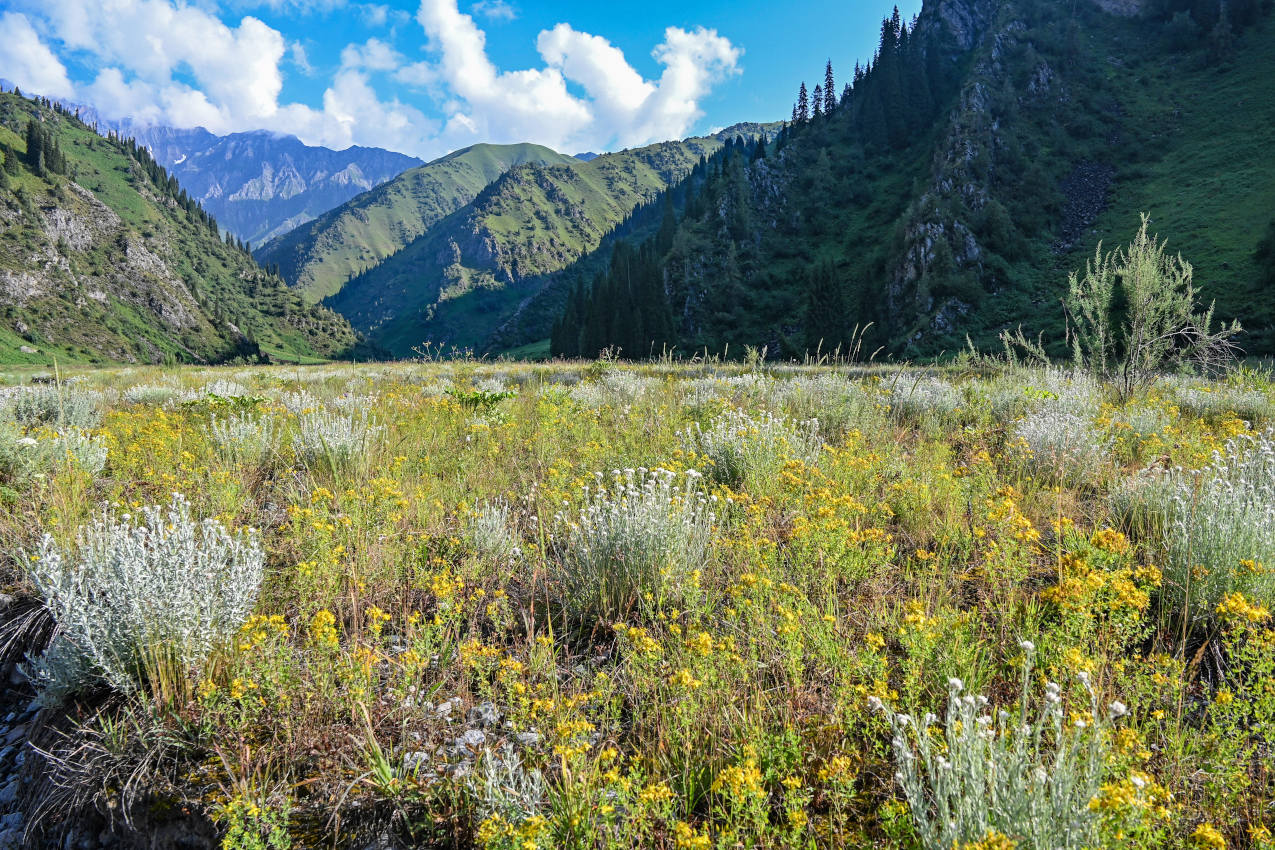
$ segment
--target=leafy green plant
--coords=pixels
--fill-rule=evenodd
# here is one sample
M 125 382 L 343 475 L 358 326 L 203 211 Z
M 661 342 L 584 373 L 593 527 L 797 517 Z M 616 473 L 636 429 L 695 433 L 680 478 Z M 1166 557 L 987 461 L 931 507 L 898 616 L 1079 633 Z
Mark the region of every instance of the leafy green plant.
M 1128 247 L 1104 254 L 1100 243 L 1082 278 L 1072 272 L 1066 301 L 1074 363 L 1113 383 L 1124 398 L 1153 382 L 1161 373 L 1188 361 L 1205 370 L 1215 369 L 1233 358 L 1234 346 L 1229 340 L 1242 330 L 1237 320 L 1212 332 L 1213 310 L 1199 311 L 1192 266 L 1179 256 L 1165 255 L 1165 243 L 1148 234 L 1149 216 L 1143 213 L 1141 227 Z

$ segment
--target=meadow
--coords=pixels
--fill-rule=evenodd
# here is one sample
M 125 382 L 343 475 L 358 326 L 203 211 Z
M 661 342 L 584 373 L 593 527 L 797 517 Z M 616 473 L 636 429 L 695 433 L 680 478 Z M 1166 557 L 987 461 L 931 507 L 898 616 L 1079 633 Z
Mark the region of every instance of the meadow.
M 754 848 L 869 847 L 933 850 L 1275 847 L 1270 748 L 1275 739 L 1275 431 L 1275 392 L 1270 375 L 1241 368 L 1220 379 L 1170 375 L 1126 398 L 1081 373 L 974 362 L 940 369 L 705 363 L 627 365 L 604 361 L 552 364 L 458 362 L 349 366 L 89 370 L 0 383 L 0 501 L 6 658 L 27 672 L 10 702 L 36 701 L 11 810 L 34 841 L 70 830 L 199 822 L 219 847 Z

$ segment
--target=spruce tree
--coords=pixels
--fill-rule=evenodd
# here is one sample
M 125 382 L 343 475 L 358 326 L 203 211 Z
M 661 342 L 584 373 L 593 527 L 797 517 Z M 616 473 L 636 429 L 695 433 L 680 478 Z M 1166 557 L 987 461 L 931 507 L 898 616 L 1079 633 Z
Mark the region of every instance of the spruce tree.
M 817 119 L 823 115 L 823 93 L 820 85 L 816 84 L 813 92 L 812 105 L 813 118 Z
M 831 114 L 837 106 L 836 95 L 836 90 L 832 65 L 829 58 L 826 65 L 823 90 L 824 102 L 824 110 L 825 114 Z
M 797 108 L 795 118 L 795 122 L 804 123 L 809 120 L 809 97 L 804 80 L 800 86 L 798 95 Z

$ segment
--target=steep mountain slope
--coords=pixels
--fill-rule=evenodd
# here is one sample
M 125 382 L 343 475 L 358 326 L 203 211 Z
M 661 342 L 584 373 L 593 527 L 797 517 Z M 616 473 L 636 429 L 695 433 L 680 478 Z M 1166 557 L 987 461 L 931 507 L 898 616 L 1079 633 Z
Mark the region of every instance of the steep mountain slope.
M 590 253 L 640 205 L 648 203 L 685 177 L 699 161 L 722 147 L 722 140 L 740 133 L 774 133 L 777 125 L 742 125 L 709 137 L 662 143 L 600 156 L 586 162 L 571 158 L 559 164 L 529 165 L 511 170 L 467 205 L 388 260 L 353 279 L 339 294 L 326 302 L 392 353 L 403 355 L 424 341 L 487 350 L 498 331 L 556 280 L 546 277 Z
M 596 346 L 621 343 L 643 353 L 655 342 L 721 351 L 751 343 L 790 356 L 847 342 L 856 328 L 872 322 L 865 348 L 913 356 L 958 350 L 968 334 L 979 346 L 994 346 L 997 332 L 1020 324 L 1062 343 L 1064 318 L 1059 304 L 1069 270 L 1082 266 L 1102 238 L 1109 246 L 1125 241 L 1136 227 L 1138 210 L 1151 211 L 1155 229 L 1196 265 L 1196 282 L 1224 316 L 1239 316 L 1252 331 L 1241 341 L 1252 354 L 1275 351 L 1275 306 L 1259 277 L 1253 254 L 1275 208 L 1275 76 L 1275 26 L 1255 2 L 1226 4 L 1233 18 L 1183 10 L 1185 0 L 1059 4 L 1037 0 L 939 0 L 927 2 L 915 24 L 886 19 L 879 56 L 830 113 L 801 122 L 761 155 L 741 151 L 715 167 L 699 201 L 690 203 L 672 238 L 641 268 L 656 276 L 664 297 L 648 309 L 673 313 L 672 339 L 626 339 L 615 316 L 647 329 L 661 324 L 633 314 L 650 288 L 644 281 L 605 274 L 564 313 L 555 337 L 558 353 L 594 355 Z
M 312 301 L 337 293 L 347 280 L 399 251 L 447 215 L 468 203 L 486 186 L 513 167 L 529 163 L 559 164 L 574 161 L 545 147 L 531 144 L 503 145 L 479 144 L 453 153 L 422 166 L 408 170 L 392 180 L 333 209 L 307 224 L 270 242 L 255 251 L 263 265 L 278 266 L 283 277 Z
M 249 256 L 221 240 L 214 222 L 142 148 L 117 138 L 105 139 L 65 111 L 9 93 L 0 95 L 0 145 L 4 150 L 0 194 L 0 361 L 49 362 L 54 359 L 85 361 L 161 362 L 167 360 L 210 362 L 265 356 L 295 362 L 339 355 L 357 343 L 349 324 L 328 310 L 307 305 L 279 279 L 266 274 Z
M 201 129 L 188 130 L 149 126 L 124 133 L 135 136 L 205 209 L 215 216 L 224 229 L 257 247 L 422 163 L 420 159 L 381 149 L 355 146 L 339 151 L 307 145 L 295 138 L 262 131 L 216 136 Z

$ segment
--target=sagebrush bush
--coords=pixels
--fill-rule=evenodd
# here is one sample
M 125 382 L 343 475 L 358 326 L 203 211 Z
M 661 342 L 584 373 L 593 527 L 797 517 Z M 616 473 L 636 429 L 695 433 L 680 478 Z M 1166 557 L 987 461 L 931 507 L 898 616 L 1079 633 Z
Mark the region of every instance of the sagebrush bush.
M 1174 396 L 1180 411 L 1194 417 L 1211 421 L 1217 421 L 1227 417 L 1234 416 L 1253 425 L 1262 425 L 1275 418 L 1275 408 L 1266 394 L 1258 390 L 1241 388 L 1224 385 L 1206 387 L 1179 387 Z
M 874 697 L 874 705 L 886 713 L 893 729 L 892 747 L 897 771 L 895 777 L 904 792 L 924 850 L 948 850 L 973 846 L 993 835 L 1006 836 L 1018 850 L 1081 850 L 1095 845 L 1099 815 L 1089 804 L 1100 788 L 1106 764 L 1107 730 L 1113 719 L 1126 713 L 1123 705 L 1114 702 L 1106 712 L 1100 711 L 1097 698 L 1086 674 L 1080 675 L 1091 705 L 1088 719 L 1065 721 L 1062 690 L 1056 683 L 1046 683 L 1043 704 L 1034 713 L 1031 707 L 1030 644 L 1025 644 L 1030 659 L 1024 666 L 1019 704 L 1014 711 L 992 709 L 986 697 L 962 694 L 964 687 L 959 679 L 950 679 L 948 703 L 942 731 L 934 735 L 934 715 L 919 717 L 893 712 Z
M 78 530 L 75 545 L 64 547 L 46 533 L 35 552 L 26 557 L 27 571 L 57 626 L 50 648 L 30 665 L 30 676 L 42 688 L 42 696 L 49 704 L 99 680 L 122 692 L 130 692 L 147 683 L 149 659 L 158 647 L 186 668 L 197 668 L 219 642 L 231 636 L 250 615 L 264 574 L 265 556 L 254 532 L 230 532 L 216 519 L 194 520 L 187 500 L 177 493 L 168 506 L 147 506 L 138 516 L 105 514 Z
M 139 385 L 128 388 L 123 395 L 124 401 L 130 404 L 153 406 L 165 406 L 178 397 L 178 390 L 172 386 L 161 384 L 152 384 L 148 385 Z
M 576 513 L 556 513 L 554 547 L 563 602 L 571 613 L 608 622 L 625 616 L 641 601 L 649 601 L 654 606 L 679 603 L 694 585 L 695 573 L 707 563 L 716 516 L 712 498 L 704 494 L 696 471 L 688 471 L 680 485 L 678 475 L 668 470 L 640 468 L 614 472 L 609 479 L 598 472 L 595 485 L 585 491 L 584 503 Z
M 384 428 L 373 419 L 367 408 L 352 407 L 344 412 L 325 409 L 307 409 L 298 415 L 298 426 L 293 445 L 297 455 L 308 463 L 326 463 L 331 470 L 341 469 L 364 459 L 381 438 Z
M 741 410 L 729 409 L 713 420 L 707 430 L 695 422 L 681 434 L 683 447 L 708 460 L 708 474 L 716 481 L 731 487 L 738 487 L 747 481 L 776 475 L 786 460 L 799 460 L 809 465 L 816 464 L 823 445 L 819 432 L 819 420 L 796 422 L 763 411 L 755 417 Z
M 280 431 L 278 420 L 269 414 L 232 413 L 223 417 L 214 415 L 205 429 L 208 437 L 222 455 L 233 462 L 244 464 L 258 464 L 277 449 Z
M 506 561 L 519 555 L 519 541 L 513 529 L 513 511 L 509 504 L 502 499 L 485 502 L 477 507 L 468 520 L 468 535 L 476 551 L 483 557 L 493 561 Z
M 42 385 L 21 388 L 8 392 L 0 401 L 0 418 L 9 418 L 27 427 L 48 426 L 86 429 L 94 427 L 100 423 L 105 405 L 105 398 L 102 392 L 75 388 L 71 386 Z
M 25 482 L 35 476 L 51 473 L 69 466 L 78 468 L 92 475 L 100 473 L 105 466 L 108 450 L 104 440 L 79 428 L 70 428 L 54 431 L 43 429 L 27 434 L 14 423 L 0 422 L 0 474 L 18 482 Z
M 1270 606 L 1275 600 L 1275 552 L 1275 430 L 1259 434 L 1242 434 L 1228 440 L 1203 469 L 1194 472 L 1180 468 L 1150 471 L 1118 488 L 1112 495 L 1112 510 L 1159 544 L 1165 554 L 1162 599 L 1170 611 L 1184 614 L 1190 622 L 1213 620 L 1219 602 L 1236 591 Z
M 1091 484 L 1097 481 L 1107 463 L 1114 440 L 1110 435 L 1097 428 L 1086 418 L 1050 405 L 1028 415 L 1015 425 L 1013 433 L 1018 445 L 1020 467 L 1039 480 L 1076 486 Z
M 658 384 L 657 380 L 626 371 L 612 370 L 591 381 L 583 381 L 571 387 L 570 393 L 575 402 L 583 407 L 598 408 L 609 405 L 618 407 L 633 403 L 644 396 Z
M 876 404 L 859 383 L 834 374 L 822 374 L 814 376 L 801 376 L 785 382 L 776 394 L 784 409 L 799 420 L 818 419 L 821 432 L 834 435 L 843 434 L 851 429 L 867 427 L 878 416 Z
M 898 420 L 918 424 L 928 421 L 933 424 L 943 423 L 960 408 L 963 399 L 960 391 L 948 381 L 938 378 L 923 376 L 913 379 L 900 376 L 885 388 L 887 404 L 892 415 Z

